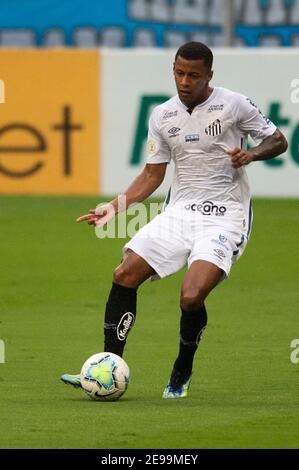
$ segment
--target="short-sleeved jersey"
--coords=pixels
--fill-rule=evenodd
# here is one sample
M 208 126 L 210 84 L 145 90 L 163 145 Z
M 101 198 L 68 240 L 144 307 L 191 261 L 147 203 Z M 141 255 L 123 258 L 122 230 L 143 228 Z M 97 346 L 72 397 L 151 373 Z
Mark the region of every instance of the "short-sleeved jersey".
M 250 192 L 245 168 L 234 169 L 227 151 L 237 147 L 246 148 L 248 135 L 258 142 L 273 134 L 277 127 L 267 118 L 263 115 L 253 101 L 243 95 L 221 87 L 215 87 L 207 100 L 195 107 L 190 116 L 186 106 L 182 103 L 177 95 L 155 108 L 150 116 L 147 149 L 147 163 L 160 163 L 174 161 L 175 170 L 168 203 L 172 206 L 180 202 L 188 203 L 209 201 L 242 210 L 244 214 L 248 212 L 250 201 Z

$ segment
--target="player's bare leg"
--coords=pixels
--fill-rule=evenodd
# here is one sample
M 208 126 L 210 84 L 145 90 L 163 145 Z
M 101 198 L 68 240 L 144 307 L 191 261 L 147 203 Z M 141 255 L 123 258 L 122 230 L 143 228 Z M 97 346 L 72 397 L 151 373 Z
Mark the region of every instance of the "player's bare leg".
M 120 265 L 115 269 L 113 278 L 113 282 L 129 288 L 133 288 L 137 289 L 141 284 L 155 273 L 154 269 L 141 257 L 134 252 L 130 249 L 128 249 L 125 254 Z
M 212 263 L 203 260 L 199 260 L 192 263 L 186 275 L 182 286 L 180 303 L 181 309 L 179 354 L 174 364 L 172 372 L 167 386 L 163 394 L 163 398 L 169 398 L 186 397 L 190 383 L 194 356 L 203 332 L 207 323 L 207 316 L 204 301 L 207 296 L 223 277 L 223 271 L 218 267 Z

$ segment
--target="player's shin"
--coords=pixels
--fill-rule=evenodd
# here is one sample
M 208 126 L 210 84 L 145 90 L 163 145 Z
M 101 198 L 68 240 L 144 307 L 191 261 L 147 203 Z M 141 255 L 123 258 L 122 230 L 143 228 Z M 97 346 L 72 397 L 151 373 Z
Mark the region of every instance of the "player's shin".
M 135 321 L 136 313 L 136 305 L 137 293 L 136 289 L 126 287 L 113 283 L 106 306 L 104 329 L 104 350 L 119 355 L 117 356 L 122 356 L 126 342 L 127 336 Z
M 174 365 L 174 371 L 179 374 L 172 373 L 171 382 L 175 382 L 177 374 L 177 381 L 184 381 L 191 375 L 193 364 L 193 359 L 203 332 L 207 324 L 207 314 L 204 304 L 201 308 L 195 311 L 186 311 L 182 309 L 180 324 L 180 336 L 179 353 Z M 170 384 L 175 387 L 182 384 Z

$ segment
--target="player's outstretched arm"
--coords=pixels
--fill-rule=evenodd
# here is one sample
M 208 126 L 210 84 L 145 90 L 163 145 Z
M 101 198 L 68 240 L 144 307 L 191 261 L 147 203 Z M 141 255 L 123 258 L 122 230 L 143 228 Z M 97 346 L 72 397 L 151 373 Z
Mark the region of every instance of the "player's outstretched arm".
M 96 209 L 90 209 L 88 214 L 79 217 L 76 221 L 79 222 L 85 221 L 90 225 L 102 226 L 109 222 L 116 214 L 125 210 L 132 204 L 143 201 L 148 197 L 159 187 L 163 180 L 166 172 L 167 163 L 161 163 L 157 164 L 147 164 L 140 175 L 136 178 L 124 194 L 107 203 L 99 205 Z
M 246 165 L 254 161 L 258 161 L 271 159 L 277 156 L 286 151 L 288 147 L 288 143 L 285 137 L 280 130 L 276 129 L 273 135 L 269 136 L 264 140 L 259 145 L 248 150 L 237 148 L 231 150 L 227 152 L 230 156 L 232 161 L 232 166 L 237 169 L 244 165 Z

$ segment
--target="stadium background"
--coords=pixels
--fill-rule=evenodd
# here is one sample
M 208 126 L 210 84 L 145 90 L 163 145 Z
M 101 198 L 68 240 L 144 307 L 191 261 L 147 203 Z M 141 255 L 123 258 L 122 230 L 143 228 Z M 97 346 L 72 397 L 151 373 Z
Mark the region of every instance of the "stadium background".
M 2 410 L 0 447 L 73 447 L 120 448 L 145 447 L 164 448 L 245 447 L 298 447 L 298 398 L 295 394 L 298 366 L 290 362 L 290 342 L 299 335 L 297 316 L 298 247 L 299 107 L 298 47 L 299 41 L 299 0 L 97 0 L 56 1 L 52 0 L 0 0 L 0 122 L 1 284 L 0 337 L 5 353 L 0 360 L 0 389 Z M 126 356 L 135 380 L 126 395 L 114 408 L 86 402 L 61 386 L 57 379 L 62 372 L 73 371 L 102 344 L 101 318 L 113 268 L 118 262 L 124 240 L 98 240 L 84 227 L 74 225 L 73 220 L 102 199 L 122 192 L 143 167 L 147 119 L 152 107 L 175 93 L 171 70 L 175 49 L 187 40 L 200 40 L 212 47 L 215 54 L 215 85 L 228 87 L 250 96 L 290 139 L 287 154 L 272 161 L 255 163 L 248 168 L 254 198 L 255 222 L 252 240 L 244 257 L 234 270 L 231 277 L 208 302 L 211 313 L 209 331 L 202 346 L 203 362 L 197 360 L 200 378 L 196 378 L 188 404 L 161 403 L 160 394 L 176 349 L 178 321 L 177 302 L 182 273 L 157 285 L 147 285 L 142 288 L 141 312 Z M 169 170 L 166 181 L 156 193 L 156 197 L 164 196 L 172 178 Z M 176 434 L 174 415 L 179 416 L 184 436 Z M 104 423 L 106 428 L 105 436 L 95 437 Z M 65 432 L 64 423 L 71 415 L 72 423 Z M 193 414 L 199 402 L 202 415 Z M 83 424 L 88 419 L 91 424 L 88 432 Z M 144 414 L 144 423 L 139 422 L 140 413 Z

